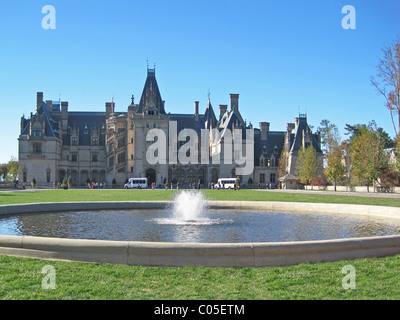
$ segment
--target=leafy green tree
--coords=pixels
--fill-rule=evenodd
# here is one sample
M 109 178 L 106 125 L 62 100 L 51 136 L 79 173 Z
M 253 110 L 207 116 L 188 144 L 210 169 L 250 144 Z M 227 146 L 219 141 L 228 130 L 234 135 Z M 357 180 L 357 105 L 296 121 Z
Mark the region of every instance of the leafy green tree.
M 12 157 L 10 161 L 8 162 L 7 167 L 8 173 L 13 181 L 16 181 L 18 177 L 19 171 L 19 163 L 16 159 Z
M 336 147 L 340 144 L 340 138 L 338 129 L 336 125 L 331 123 L 330 122 L 329 120 L 325 119 L 323 120 L 322 120 L 318 129 L 321 135 L 321 141 L 323 148 L 323 150 L 326 154 L 330 152 L 330 150 Z
M 346 172 L 346 168 L 344 164 L 343 163 L 343 154 L 342 150 L 340 146 L 337 146 L 330 150 L 330 152 L 326 156 L 327 163 L 327 167 L 325 168 L 324 172 L 326 176 L 329 180 L 333 180 L 334 184 L 334 191 L 336 191 L 337 181 L 341 179 L 345 174 Z
M 362 180 L 366 180 L 368 189 L 371 182 L 373 182 L 380 177 L 383 173 L 387 171 L 389 167 L 389 163 L 387 155 L 384 151 L 384 142 L 381 136 L 373 126 L 360 128 L 360 133 L 350 142 L 350 153 L 352 160 L 353 172 L 355 176 Z
M 311 146 L 307 147 L 308 148 L 303 148 L 299 151 L 297 160 L 296 164 L 295 173 L 298 177 L 301 182 L 307 185 L 311 183 L 311 181 L 315 179 L 318 175 L 321 170 L 320 165 L 318 161 L 316 150 Z
M 0 164 L 0 175 L 3 181 L 7 181 L 8 170 L 8 166 L 5 162 L 4 164 Z

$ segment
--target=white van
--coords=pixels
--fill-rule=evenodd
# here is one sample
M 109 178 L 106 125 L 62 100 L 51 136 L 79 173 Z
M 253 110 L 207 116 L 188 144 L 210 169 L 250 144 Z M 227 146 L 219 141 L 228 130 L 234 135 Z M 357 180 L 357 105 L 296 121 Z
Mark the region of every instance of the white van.
M 127 189 L 143 189 L 147 188 L 147 178 L 130 178 L 128 181 L 128 183 L 124 185 L 124 188 Z
M 217 189 L 235 189 L 236 178 L 220 178 L 214 188 Z

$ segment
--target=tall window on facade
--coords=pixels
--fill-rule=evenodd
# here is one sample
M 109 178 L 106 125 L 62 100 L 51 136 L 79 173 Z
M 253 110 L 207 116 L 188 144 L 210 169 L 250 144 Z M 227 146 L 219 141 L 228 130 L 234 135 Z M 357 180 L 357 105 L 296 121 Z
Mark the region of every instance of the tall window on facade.
M 77 146 L 78 144 L 78 137 L 72 137 L 72 143 L 70 143 L 74 146 Z
M 266 174 L 262 173 L 260 175 L 260 183 L 265 183 L 265 175 Z
M 40 143 L 34 143 L 33 146 L 33 153 L 36 154 L 41 154 L 42 152 L 42 147 Z
M 40 128 L 33 128 L 33 136 L 36 137 L 41 137 L 42 135 L 42 129 Z
M 71 161 L 73 162 L 77 162 L 78 158 L 78 154 L 75 152 L 71 154 Z
M 98 137 L 93 137 L 92 140 L 92 146 L 98 146 Z
M 126 156 L 125 152 L 121 152 L 123 153 L 118 154 L 118 160 L 117 158 L 118 164 L 125 162 L 125 158 Z
M 49 183 L 51 178 L 51 173 L 52 172 L 48 171 L 46 173 L 46 179 L 47 183 Z
M 271 183 L 275 183 L 276 182 L 276 178 L 275 174 L 270 174 L 270 181 Z
M 98 162 L 98 154 L 96 153 L 92 153 L 92 162 Z
M 27 181 L 27 173 L 25 170 L 23 173 L 23 182 L 26 183 Z
M 118 140 L 118 148 L 124 147 L 126 143 L 126 142 L 125 138 L 122 138 Z

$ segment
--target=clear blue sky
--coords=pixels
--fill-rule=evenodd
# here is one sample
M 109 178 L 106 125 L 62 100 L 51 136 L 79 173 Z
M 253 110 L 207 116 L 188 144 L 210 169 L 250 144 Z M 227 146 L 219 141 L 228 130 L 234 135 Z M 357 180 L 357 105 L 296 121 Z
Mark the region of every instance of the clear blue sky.
M 271 130 L 285 130 L 287 122 L 292 122 L 299 112 L 307 113 L 310 124 L 317 128 L 322 119 L 327 119 L 338 126 L 343 139 L 345 124 L 367 123 L 373 120 L 393 137 L 394 132 L 389 113 L 380 97 L 370 83 L 370 76 L 375 74 L 382 47 L 391 43 L 400 33 L 400 0 L 301 0 L 268 1 L 236 0 L 227 1 L 159 0 L 150 1 L 94 0 L 22 0 L 4 1 L 0 3 L 0 70 L 1 144 L 0 163 L 9 161 L 12 156 L 18 156 L 18 139 L 21 117 L 35 111 L 36 91 L 44 91 L 44 100 L 67 100 L 71 111 L 101 111 L 105 109 L 105 102 L 114 97 L 117 111 L 126 111 L 133 93 L 139 101 L 146 77 L 146 59 L 151 67 L 156 63 L 156 74 L 162 97 L 166 102 L 166 111 L 173 113 L 192 113 L 195 99 L 200 101 L 201 112 L 206 107 L 208 91 L 216 114 L 219 104 L 229 104 L 229 93 L 240 93 L 239 107 L 244 119 L 258 127 L 260 121 L 271 122 Z M 341 23 L 343 16 L 342 7 L 346 5 L 353 5 L 356 10 L 356 30 L 344 30 Z M 42 8 L 46 5 L 53 5 L 56 10 L 56 30 L 42 29 Z

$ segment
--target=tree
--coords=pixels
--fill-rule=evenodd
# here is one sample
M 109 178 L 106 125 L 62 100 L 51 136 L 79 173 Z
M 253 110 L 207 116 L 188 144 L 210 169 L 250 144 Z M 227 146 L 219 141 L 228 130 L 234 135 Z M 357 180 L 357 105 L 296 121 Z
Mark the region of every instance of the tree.
M 336 125 L 329 122 L 331 121 L 325 119 L 320 122 L 320 127 L 318 127 L 318 131 L 320 132 L 322 145 L 323 145 L 323 151 L 327 154 L 329 153 L 331 149 L 337 147 L 340 143 L 340 138 L 338 129 Z
M 8 161 L 7 167 L 8 173 L 11 177 L 11 179 L 15 182 L 17 179 L 19 172 L 19 163 L 13 156 L 9 162 Z
M 376 128 L 374 129 L 382 141 L 384 146 L 384 148 L 391 148 L 395 147 L 395 141 L 390 138 L 389 134 L 380 127 L 377 127 L 376 123 L 373 119 L 368 125 L 362 124 L 358 124 L 352 125 L 346 124 L 346 126 L 345 130 L 347 131 L 346 135 L 350 135 L 350 140 L 352 140 L 362 133 L 363 130 L 368 127 L 371 128 Z
M 384 151 L 384 143 L 382 138 L 374 127 L 370 125 L 361 129 L 359 134 L 350 142 L 350 152 L 352 160 L 353 170 L 354 175 L 363 180 L 366 180 L 369 193 L 369 184 L 379 178 L 382 174 L 388 170 L 389 164 L 387 155 Z
M 317 154 L 315 149 L 311 146 L 305 148 L 303 147 L 299 152 L 296 164 L 295 173 L 298 177 L 301 183 L 303 183 L 307 185 L 311 183 L 311 181 L 317 177 L 320 171 L 320 165 L 317 158 Z
M 279 159 L 278 172 L 279 177 L 283 177 L 288 174 L 287 168 L 288 162 L 288 155 L 285 149 L 283 149 L 281 153 L 281 155 Z
M 0 164 L 0 177 L 1 177 L 3 181 L 7 182 L 8 168 L 7 168 L 8 166 L 5 162 L 4 164 Z
M 393 115 L 397 112 L 398 120 L 398 128 L 400 131 L 400 58 L 400 37 L 396 37 L 398 38 L 389 46 L 382 49 L 383 57 L 379 59 L 379 63 L 377 66 L 377 74 L 378 80 L 371 76 L 371 83 L 385 99 L 386 105 L 390 112 L 391 118 L 396 136 L 398 131 L 396 127 Z
M 327 165 L 324 172 L 326 176 L 329 180 L 333 180 L 334 184 L 334 191 L 336 191 L 336 188 L 338 179 L 342 178 L 346 172 L 346 168 L 344 164 L 343 163 L 343 154 L 341 146 L 337 146 L 333 148 L 332 148 L 328 154 L 326 155 Z

